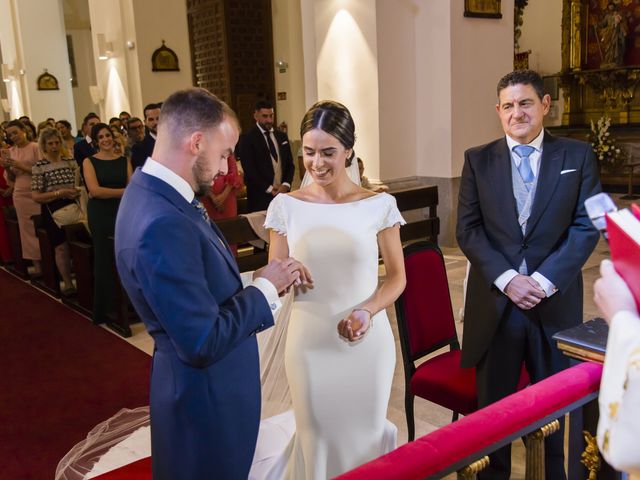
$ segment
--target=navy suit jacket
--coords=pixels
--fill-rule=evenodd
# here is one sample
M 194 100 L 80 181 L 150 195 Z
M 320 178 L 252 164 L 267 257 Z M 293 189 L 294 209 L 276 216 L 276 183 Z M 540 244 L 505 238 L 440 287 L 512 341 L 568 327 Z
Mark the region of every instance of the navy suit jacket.
M 273 197 L 267 190 L 273 183 L 274 171 L 269 150 L 264 135 L 257 125 L 241 136 L 236 151 L 243 167 L 245 184 L 247 188 L 247 203 L 249 212 L 259 211 L 267 209 Z M 282 183 L 287 183 L 291 185 L 295 169 L 289 140 L 286 134 L 278 130 L 274 130 L 274 135 L 278 143 L 279 159 L 282 175 Z
M 462 355 L 463 367 L 471 367 L 477 364 L 487 350 L 509 300 L 493 283 L 505 271 L 518 268 L 524 257 L 530 274 L 537 271 L 553 283 L 558 291 L 535 307 L 539 313 L 545 333 L 552 345 L 551 335 L 582 322 L 583 296 L 581 269 L 597 244 L 599 234 L 590 221 L 584 206 L 584 200 L 601 191 L 596 161 L 589 144 L 571 139 L 554 137 L 545 132 L 536 192 L 524 236 L 521 230 L 512 186 L 511 157 L 505 138 L 466 151 L 459 195 L 457 237 L 460 247 L 471 263 L 466 297 Z
M 138 167 L 142 167 L 148 157 L 152 156 L 153 150 L 155 146 L 155 140 L 148 132 L 145 136 L 141 141 L 134 144 L 131 149 L 131 158 L 132 170 L 134 170 Z
M 92 143 L 86 142 L 88 140 L 84 139 L 74 145 L 74 150 L 73 154 L 76 162 L 82 171 L 82 165 L 84 160 L 89 157 L 95 154 L 96 150 Z
M 260 385 L 258 352 L 255 332 L 273 325 L 273 317 L 264 295 L 255 287 L 243 288 L 235 260 L 216 226 L 207 221 L 174 189 L 162 181 L 137 169 L 123 196 L 116 221 L 115 246 L 117 267 L 124 287 L 155 343 L 151 378 L 150 399 L 153 475 L 154 480 L 233 479 L 246 478 L 252 462 L 260 419 Z

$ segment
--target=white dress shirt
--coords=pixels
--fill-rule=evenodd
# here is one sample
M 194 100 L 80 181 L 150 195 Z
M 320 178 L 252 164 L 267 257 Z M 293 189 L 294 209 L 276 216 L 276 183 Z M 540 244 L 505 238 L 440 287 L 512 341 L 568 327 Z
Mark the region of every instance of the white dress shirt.
M 531 167 L 535 178 L 537 179 L 540 167 L 543 145 L 544 129 L 542 129 L 539 135 L 531 142 L 527 144 L 535 149 L 529 156 Z M 545 292 L 546 296 L 549 297 L 554 294 L 557 290 L 554 284 L 537 271 L 530 275 L 533 279 L 537 281 Z M 504 293 L 506 287 L 509 283 L 518 273 L 515 269 L 509 269 L 501 274 L 493 283 Z M 521 145 L 506 134 L 506 141 L 512 158 L 515 163 L 516 168 L 518 168 L 522 160 L 514 150 L 515 146 Z
M 166 183 L 177 191 L 187 202 L 191 203 L 195 196 L 194 192 L 188 182 L 171 170 L 160 163 L 148 157 L 142 168 L 142 172 L 155 177 Z M 269 305 L 271 311 L 275 319 L 275 315 L 282 305 L 275 286 L 267 279 L 263 277 L 252 278 L 253 272 L 243 272 L 241 276 L 243 287 L 253 286 L 262 292 Z

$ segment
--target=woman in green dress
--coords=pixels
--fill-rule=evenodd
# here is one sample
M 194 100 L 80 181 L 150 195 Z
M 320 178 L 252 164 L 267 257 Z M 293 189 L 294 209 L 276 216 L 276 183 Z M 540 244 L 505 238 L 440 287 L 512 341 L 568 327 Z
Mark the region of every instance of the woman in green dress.
M 98 324 L 108 322 L 108 316 L 116 312 L 113 248 L 112 238 L 114 234 L 116 217 L 120 201 L 131 174 L 131 167 L 125 156 L 117 153 L 113 135 L 108 125 L 100 123 L 92 127 L 91 135 L 93 142 L 98 148 L 98 153 L 83 160 L 83 173 L 89 196 L 87 208 L 88 223 L 93 238 L 94 260 L 94 290 L 93 323 Z

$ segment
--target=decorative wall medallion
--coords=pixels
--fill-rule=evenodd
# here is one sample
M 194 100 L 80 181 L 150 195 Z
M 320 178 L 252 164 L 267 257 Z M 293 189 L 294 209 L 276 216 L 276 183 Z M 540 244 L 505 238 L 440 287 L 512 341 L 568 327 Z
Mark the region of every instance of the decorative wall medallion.
M 162 46 L 155 50 L 152 55 L 152 71 L 179 71 L 179 62 L 176 53 L 171 49 L 165 46 L 165 41 L 162 39 Z
M 44 73 L 40 75 L 37 79 L 37 90 L 59 90 L 59 84 L 57 78 L 49 73 L 48 73 L 47 69 L 44 69 Z

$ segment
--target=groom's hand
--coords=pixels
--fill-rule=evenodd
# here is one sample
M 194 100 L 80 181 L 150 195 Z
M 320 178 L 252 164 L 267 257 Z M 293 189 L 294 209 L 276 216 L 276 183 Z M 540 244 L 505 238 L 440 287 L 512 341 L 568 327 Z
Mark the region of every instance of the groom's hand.
M 310 273 L 306 267 L 300 262 L 291 257 L 283 259 L 273 259 L 264 267 L 255 271 L 253 277 L 256 278 L 261 277 L 265 278 L 271 282 L 279 293 L 291 286 L 305 286 L 313 283 Z

